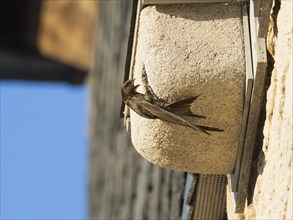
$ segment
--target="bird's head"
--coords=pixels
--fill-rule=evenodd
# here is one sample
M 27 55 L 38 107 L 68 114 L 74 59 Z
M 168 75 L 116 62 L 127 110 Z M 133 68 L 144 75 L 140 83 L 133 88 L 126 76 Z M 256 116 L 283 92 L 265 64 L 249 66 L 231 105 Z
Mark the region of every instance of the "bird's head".
M 123 100 L 125 100 L 131 96 L 135 94 L 136 94 L 136 89 L 141 85 L 134 85 L 134 80 L 136 79 L 130 79 L 124 83 L 121 89 L 121 93 L 123 98 Z

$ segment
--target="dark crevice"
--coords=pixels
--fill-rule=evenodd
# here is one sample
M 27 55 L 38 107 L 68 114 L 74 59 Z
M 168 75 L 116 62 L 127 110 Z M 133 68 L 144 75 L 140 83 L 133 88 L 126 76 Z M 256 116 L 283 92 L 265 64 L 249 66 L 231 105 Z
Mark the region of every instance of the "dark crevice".
M 273 22 L 274 30 L 273 28 L 274 34 L 277 38 L 278 34 L 277 18 L 277 14 L 278 15 L 281 5 L 281 4 L 280 0 L 275 0 L 274 8 L 273 6 L 271 17 Z
M 275 42 L 278 35 L 278 29 L 277 18 L 281 5 L 280 0 L 275 0 L 275 3 L 272 9 L 272 14 L 271 12 L 270 19 L 269 30 L 267 42 L 268 49 L 271 55 L 274 57 L 275 53 Z

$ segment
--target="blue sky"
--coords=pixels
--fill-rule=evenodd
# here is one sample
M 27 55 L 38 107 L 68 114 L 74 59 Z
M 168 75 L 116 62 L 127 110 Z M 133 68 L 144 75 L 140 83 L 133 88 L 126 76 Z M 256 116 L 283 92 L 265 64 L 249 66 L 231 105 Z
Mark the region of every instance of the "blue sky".
M 0 215 L 1 219 L 85 219 L 87 215 L 87 170 L 88 160 L 87 129 L 87 101 L 88 92 L 86 87 L 74 87 L 66 84 L 32 83 L 16 83 L 0 82 L 0 117 L 1 171 L 1 209 Z

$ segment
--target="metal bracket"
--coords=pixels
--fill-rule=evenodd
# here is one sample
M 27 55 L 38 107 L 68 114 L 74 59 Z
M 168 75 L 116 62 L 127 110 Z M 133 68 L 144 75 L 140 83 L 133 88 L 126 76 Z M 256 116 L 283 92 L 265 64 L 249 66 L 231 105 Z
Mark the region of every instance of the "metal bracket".
M 253 84 L 254 77 L 253 75 L 252 58 L 250 40 L 249 21 L 247 13 L 247 9 L 244 5 L 242 8 L 243 26 L 244 39 L 245 49 L 246 73 L 246 82 L 244 98 L 244 103 L 242 119 L 241 132 L 239 137 L 238 146 L 237 156 L 234 171 L 232 191 L 236 193 L 238 189 L 239 177 L 240 170 L 242 159 L 244 145 L 248 119 L 251 99 Z
M 237 159 L 233 177 L 232 178 L 232 191 L 235 192 L 235 197 L 236 207 L 235 212 L 240 214 L 244 212 L 248 189 L 248 185 L 251 171 L 252 158 L 257 130 L 263 97 L 263 92 L 265 83 L 267 62 L 266 49 L 266 41 L 264 37 L 266 35 L 268 26 L 269 10 L 263 11 L 262 9 L 260 16 L 255 16 L 260 13 L 256 13 L 258 9 L 270 6 L 273 0 L 265 1 L 255 0 L 257 1 L 250 0 L 249 15 L 250 21 L 250 38 L 252 62 L 251 65 L 249 64 L 250 60 L 245 60 L 248 62 L 247 71 L 251 69 L 254 77 L 250 102 L 245 99 L 245 105 L 243 117 L 243 130 L 240 138 Z M 249 36 L 246 29 L 247 16 L 244 15 L 244 34 Z M 245 36 L 246 42 L 247 40 L 247 36 Z M 247 84 L 247 88 L 251 85 Z M 247 50 L 246 53 L 250 54 Z M 246 95 L 249 92 L 248 89 Z

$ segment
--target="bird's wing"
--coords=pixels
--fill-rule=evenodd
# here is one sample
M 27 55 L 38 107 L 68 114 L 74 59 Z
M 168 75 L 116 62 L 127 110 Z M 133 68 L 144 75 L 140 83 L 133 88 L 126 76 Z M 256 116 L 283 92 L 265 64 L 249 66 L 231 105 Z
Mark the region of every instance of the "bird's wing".
M 177 115 L 182 115 L 201 118 L 206 118 L 205 116 L 196 114 L 192 112 L 190 108 L 192 104 L 199 96 L 199 95 L 192 97 L 178 101 L 172 103 L 167 105 L 163 106 L 164 109 Z
M 205 129 L 200 126 L 192 124 L 179 116 L 176 115 L 166 110 L 156 106 L 146 101 L 141 101 L 140 106 L 142 110 L 148 114 L 151 114 L 164 121 L 165 121 L 181 125 L 189 127 L 198 131 L 200 131 L 209 135 L 210 135 Z
M 147 102 L 148 101 L 144 101 L 144 95 L 142 94 L 137 94 L 136 96 L 132 97 L 130 101 L 127 104 L 129 107 L 139 115 L 145 118 L 150 119 L 156 119 L 157 117 L 153 114 L 151 112 L 147 111 L 142 107 L 141 103 L 143 102 Z
M 166 107 L 168 108 L 163 108 L 166 110 L 174 114 L 178 115 L 182 115 L 192 117 L 202 118 L 206 118 L 206 116 L 201 115 L 193 113 L 190 109 L 191 108 L 172 108 Z
M 175 108 L 181 108 L 185 106 L 189 106 L 200 96 L 199 95 L 185 99 L 183 99 L 179 101 L 177 101 L 167 105 L 166 107 Z

